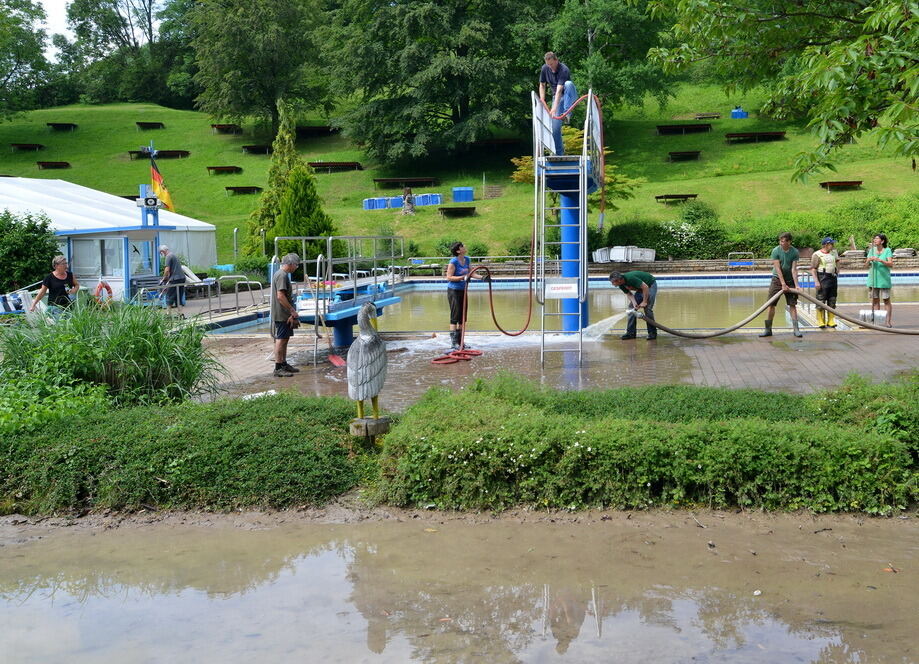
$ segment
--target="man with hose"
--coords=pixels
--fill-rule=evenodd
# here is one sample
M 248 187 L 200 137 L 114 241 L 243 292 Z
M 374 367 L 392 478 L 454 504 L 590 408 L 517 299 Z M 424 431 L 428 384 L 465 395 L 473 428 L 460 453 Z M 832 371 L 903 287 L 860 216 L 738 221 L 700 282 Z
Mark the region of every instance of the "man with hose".
M 812 255 L 811 264 L 811 269 L 817 293 L 816 298 L 829 307 L 835 309 L 838 291 L 838 275 L 839 271 L 838 254 L 834 247 L 835 240 L 831 237 L 825 237 L 822 241 L 822 247 Z M 820 329 L 828 328 L 833 329 L 837 327 L 835 316 L 836 315 L 817 306 L 816 316 Z
M 779 292 L 783 292 L 793 324 L 794 336 L 799 338 L 804 335 L 800 332 L 796 306 L 798 298 L 797 290 L 798 286 L 796 278 L 797 274 L 797 264 L 800 256 L 798 250 L 792 246 L 792 235 L 788 231 L 779 235 L 779 245 L 772 250 L 771 257 L 773 264 L 773 270 L 769 293 L 770 298 Z M 776 307 L 774 302 L 768 309 L 764 332 L 758 336 L 762 337 L 769 337 L 773 335 L 772 328 Z
M 631 271 L 624 273 L 614 271 L 609 276 L 610 282 L 626 294 L 635 312 L 644 309 L 648 334 L 646 339 L 651 340 L 657 339 L 657 329 L 651 322 L 654 318 L 653 309 L 656 298 L 657 288 L 655 277 L 649 273 L 641 271 Z M 624 340 L 636 339 L 637 316 L 630 314 L 627 320 L 627 331 L 620 338 Z

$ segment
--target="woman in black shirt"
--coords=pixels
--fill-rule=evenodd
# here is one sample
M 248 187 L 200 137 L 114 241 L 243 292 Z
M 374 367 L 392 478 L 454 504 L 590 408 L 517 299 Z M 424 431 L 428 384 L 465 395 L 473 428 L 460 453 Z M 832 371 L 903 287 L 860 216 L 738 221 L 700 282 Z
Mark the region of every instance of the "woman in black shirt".
M 59 255 L 52 260 L 52 272 L 45 277 L 29 309 L 32 312 L 47 292 L 49 306 L 67 307 L 71 302 L 67 294 L 73 295 L 79 290 L 79 284 L 73 273 L 68 270 L 68 262 L 65 256 Z

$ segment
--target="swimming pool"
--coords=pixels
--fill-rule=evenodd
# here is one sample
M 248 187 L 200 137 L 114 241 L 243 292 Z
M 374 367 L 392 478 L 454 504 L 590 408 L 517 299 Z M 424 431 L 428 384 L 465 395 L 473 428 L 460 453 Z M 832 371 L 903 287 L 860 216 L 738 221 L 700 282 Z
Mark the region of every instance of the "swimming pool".
M 770 277 L 766 275 L 736 276 L 665 276 L 658 277 L 658 293 L 655 314 L 663 324 L 682 329 L 719 329 L 735 323 L 748 315 L 765 301 Z M 402 301 L 386 308 L 379 320 L 379 330 L 389 332 L 417 332 L 443 330 L 448 327 L 449 315 L 444 281 L 421 281 L 397 285 L 396 292 Z M 519 330 L 526 321 L 528 303 L 526 279 L 504 279 L 493 282 L 493 296 L 498 322 L 507 330 Z M 591 278 L 589 296 L 590 323 L 596 323 L 623 312 L 627 305 L 627 297 L 603 278 Z M 469 292 L 468 330 L 482 332 L 496 331 L 491 318 L 486 284 L 474 281 Z M 838 304 L 869 302 L 864 274 L 842 276 Z M 919 301 L 919 273 L 895 274 L 893 296 L 894 302 Z M 268 333 L 268 325 L 251 319 L 226 326 L 216 333 Z M 531 329 L 539 330 L 539 307 L 534 298 Z M 786 325 L 781 305 L 775 321 L 777 329 Z M 751 323 L 752 327 L 762 326 L 763 315 Z M 625 321 L 618 321 L 613 329 L 623 329 Z M 812 309 L 812 305 L 802 303 L 801 308 L 806 312 Z

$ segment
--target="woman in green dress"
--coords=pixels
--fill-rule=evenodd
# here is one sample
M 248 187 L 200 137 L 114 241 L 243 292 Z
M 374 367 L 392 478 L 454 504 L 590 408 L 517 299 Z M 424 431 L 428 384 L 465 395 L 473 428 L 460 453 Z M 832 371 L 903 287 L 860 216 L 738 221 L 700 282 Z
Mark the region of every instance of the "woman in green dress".
M 867 255 L 865 265 L 868 269 L 867 285 L 872 299 L 872 313 L 880 310 L 880 299 L 884 300 L 887 327 L 892 327 L 892 306 L 890 297 L 891 285 L 891 268 L 893 264 L 892 250 L 888 246 L 887 235 L 880 233 L 874 236 L 871 247 Z M 872 314 L 877 321 L 877 313 Z

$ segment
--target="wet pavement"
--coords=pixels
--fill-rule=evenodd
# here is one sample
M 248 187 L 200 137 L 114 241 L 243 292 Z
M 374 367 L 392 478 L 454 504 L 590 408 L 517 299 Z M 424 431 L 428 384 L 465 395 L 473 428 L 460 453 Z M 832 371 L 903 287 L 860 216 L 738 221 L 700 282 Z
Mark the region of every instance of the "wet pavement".
M 915 627 L 919 538 L 914 520 L 684 512 L 678 513 L 591 513 L 557 517 L 524 512 L 471 524 L 465 517 L 407 514 L 381 522 L 350 524 L 303 523 L 296 514 L 181 517 L 150 523 L 61 528 L 30 538 L 27 526 L 0 525 L 0 656 L 3 662 L 423 662 L 737 662 L 904 663 L 917 661 Z
M 919 366 L 919 337 L 863 330 L 833 331 L 805 327 L 803 340 L 793 337 L 780 312 L 776 318 L 776 335 L 765 340 L 756 336 L 762 328 L 750 328 L 709 340 L 684 339 L 661 333 L 655 342 L 644 339 L 644 324 L 639 324 L 639 339 L 621 341 L 622 317 L 612 314 L 613 329 L 599 328 L 600 336 L 585 339 L 582 366 L 578 366 L 576 353 L 548 353 L 544 367 L 540 363 L 540 338 L 538 333 L 516 337 L 470 332 L 469 344 L 485 353 L 468 362 L 442 366 L 431 365 L 430 360 L 449 349 L 449 337 L 444 333 L 388 333 L 389 370 L 380 405 L 389 410 L 403 410 L 431 387 L 442 386 L 458 389 L 477 378 L 490 376 L 503 370 L 563 389 L 613 388 L 628 385 L 681 384 L 803 392 L 838 386 L 852 372 L 882 382 Z M 206 342 L 230 372 L 224 386 L 228 394 L 238 395 L 274 389 L 292 389 L 308 395 L 347 394 L 346 371 L 328 364 L 322 340 L 317 366 L 313 367 L 313 343 L 308 333 L 293 337 L 289 356 L 303 371 L 292 378 L 273 379 L 272 340 L 263 335 L 215 335 Z M 895 324 L 919 330 L 919 304 L 896 304 Z M 661 322 L 682 321 L 679 305 L 667 308 L 663 299 L 656 309 Z M 546 342 L 551 349 L 576 346 L 573 340 L 557 334 Z M 754 307 L 746 306 L 723 323 L 736 322 Z M 855 303 L 842 307 L 853 312 L 867 305 Z

